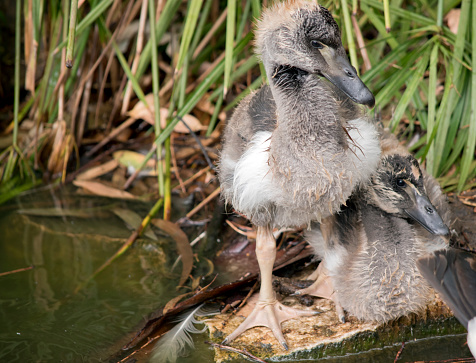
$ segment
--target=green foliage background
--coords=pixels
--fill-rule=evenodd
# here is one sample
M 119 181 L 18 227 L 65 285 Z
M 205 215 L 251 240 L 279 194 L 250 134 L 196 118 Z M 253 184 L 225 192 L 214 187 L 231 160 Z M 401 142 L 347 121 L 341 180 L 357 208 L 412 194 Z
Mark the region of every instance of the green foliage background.
M 130 81 L 135 97 L 146 103 L 145 94 L 153 92 L 156 111 L 160 105 L 169 109 L 167 127 L 160 129 L 159 112 L 155 112 L 155 130 L 157 150 L 149 152 L 149 157 L 156 153 L 160 159 L 165 150 L 166 168 L 159 170 L 159 192 L 167 201 L 170 194 L 170 154 L 168 138 L 181 117 L 191 112 L 201 100 L 207 99 L 215 108 L 205 135 L 210 135 L 216 126 L 219 112 L 231 108 L 250 91 L 259 87 L 265 80 L 252 48 L 254 18 L 259 18 L 263 3 L 259 0 L 162 0 L 90 0 L 81 5 L 76 15 L 71 10 L 77 10 L 77 1 L 39 0 L 16 1 L 16 40 L 14 118 L 5 133 L 12 133 L 12 143 L 0 155 L 1 191 L 5 199 L 37 183 L 38 177 L 34 170 L 51 172 L 51 180 L 58 178 L 64 180 L 68 165 L 71 170 L 71 156 L 79 149 L 85 128 L 79 121 L 80 107 L 90 102 L 89 97 L 84 97 L 88 71 L 94 84 L 109 81 L 108 62 L 117 62 L 119 78 Z M 330 0 L 320 2 L 331 11 L 341 27 L 344 46 L 348 49 L 351 61 L 376 96 L 377 108 L 383 119 L 403 140 L 411 140 L 410 147 L 432 175 L 437 176 L 445 189 L 461 191 L 475 186 L 476 101 L 473 92 L 476 84 L 476 2 L 469 0 L 363 0 L 359 1 Z M 53 142 L 51 134 L 39 132 L 33 142 L 26 143 L 19 140 L 17 127 L 26 119 L 31 119 L 38 130 L 64 130 L 61 146 L 56 154 L 43 151 Z M 145 23 L 154 24 L 150 32 L 140 28 L 126 48 L 120 47 L 119 39 L 127 24 L 142 17 Z M 32 60 L 36 62 L 34 92 L 24 99 L 20 99 L 20 92 L 26 82 L 20 78 L 21 65 L 27 66 Z M 111 87 L 94 102 L 123 103 L 125 82 L 118 88 Z M 447 27 L 446 16 L 460 17 L 456 35 Z M 119 118 L 103 119 L 96 119 L 96 127 L 105 129 L 108 122 L 117 125 Z M 35 45 L 27 60 L 22 46 L 27 41 L 27 33 L 33 38 L 27 42 Z M 173 72 L 165 75 L 157 68 L 160 60 L 167 61 Z M 67 46 L 73 62 L 73 68 L 66 71 L 64 50 Z M 159 97 L 160 88 L 171 79 L 174 86 Z M 204 75 L 198 72 L 206 62 L 211 62 L 211 68 Z M 77 25 L 69 30 L 70 18 L 77 19 Z M 367 54 L 363 56 L 359 41 L 364 43 Z M 172 56 L 165 54 L 166 47 L 173 47 Z M 370 69 L 364 69 L 364 59 L 370 63 Z M 59 163 L 65 166 L 59 171 L 53 166 Z M 74 47 L 68 41 L 68 33 L 74 41 Z M 139 62 L 132 64 L 136 54 Z

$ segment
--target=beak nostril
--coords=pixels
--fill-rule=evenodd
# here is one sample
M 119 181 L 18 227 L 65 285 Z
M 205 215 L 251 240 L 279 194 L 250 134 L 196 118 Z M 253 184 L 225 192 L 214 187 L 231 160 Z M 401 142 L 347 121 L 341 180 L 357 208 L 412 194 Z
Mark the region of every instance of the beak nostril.
M 344 69 L 345 74 L 349 77 L 352 78 L 354 78 L 354 76 L 353 72 L 352 72 L 348 69 Z
M 429 207 L 430 206 L 426 206 L 425 208 L 428 214 L 433 214 L 434 212 L 433 208 Z

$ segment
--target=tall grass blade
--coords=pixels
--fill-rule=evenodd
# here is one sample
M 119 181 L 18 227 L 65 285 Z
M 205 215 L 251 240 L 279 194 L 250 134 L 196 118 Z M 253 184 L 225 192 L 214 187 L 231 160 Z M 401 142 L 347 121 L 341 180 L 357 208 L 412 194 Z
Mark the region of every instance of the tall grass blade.
M 224 95 L 226 95 L 230 86 L 230 78 L 233 65 L 233 52 L 235 32 L 236 12 L 236 0 L 228 0 L 227 5 L 228 14 L 227 12 L 226 33 L 226 38 L 225 57 L 224 80 Z
M 257 21 L 261 16 L 261 12 L 262 8 L 261 5 L 260 0 L 251 0 L 251 4 L 253 20 L 253 25 L 255 25 Z M 261 76 L 263 81 L 263 83 L 265 83 L 267 79 L 266 73 L 264 67 L 264 65 L 260 62 L 259 64 Z
M 115 52 L 121 66 L 126 74 L 128 79 L 131 81 L 132 87 L 135 93 L 140 100 L 147 106 L 148 106 L 144 93 L 138 81 L 138 75 L 134 76 L 129 66 L 127 61 L 121 51 L 119 47 L 115 41 L 113 41 L 112 46 Z
M 476 6 L 473 1 L 472 8 L 472 17 L 471 21 L 472 27 L 472 63 L 471 84 L 471 112 L 469 128 L 469 133 L 461 161 L 461 172 L 460 179 L 458 183 L 458 191 L 463 190 L 466 181 L 471 171 L 471 167 L 474 157 L 476 142 L 476 102 L 474 102 L 474 97 L 476 94 Z
M 420 25 L 434 25 L 436 21 L 423 15 L 421 15 L 413 11 L 408 10 L 391 5 L 390 4 L 389 9 L 393 15 L 397 15 L 402 18 L 400 21 L 404 20 L 409 21 L 413 21 Z M 380 2 L 376 0 L 362 0 L 362 3 L 366 3 L 370 6 L 380 10 L 384 10 L 384 5 Z
M 194 54 L 196 51 L 197 45 L 199 44 L 203 31 L 204 28 L 208 21 L 208 18 L 210 11 L 212 3 L 212 0 L 206 0 L 205 4 L 203 5 L 202 12 L 199 18 L 198 25 L 194 32 L 194 35 L 191 42 L 189 52 L 189 59 L 193 59 L 195 58 Z
M 427 139 L 427 143 L 430 144 L 430 136 L 432 133 L 435 126 L 436 107 L 437 101 L 436 91 L 437 73 L 437 68 L 439 48 L 439 44 L 435 43 L 430 56 L 429 75 L 428 98 L 428 110 L 427 133 L 426 137 Z M 428 155 L 428 163 L 433 163 L 433 148 L 430 148 L 430 152 Z
M 177 64 L 175 72 L 178 72 L 182 66 L 186 56 L 189 52 L 189 46 L 196 28 L 196 26 L 203 0 L 191 0 L 191 2 L 187 14 L 181 42 Z
M 19 121 L 18 117 L 19 111 L 20 87 L 20 48 L 21 26 L 21 1 L 18 0 L 16 3 L 15 28 L 15 55 L 14 88 L 14 117 L 13 140 L 13 144 L 14 148 L 17 147 L 18 137 L 18 129 Z
M 222 106 L 224 97 L 223 96 L 223 92 L 220 92 L 211 118 L 210 121 L 207 131 L 206 136 L 209 137 L 214 129 Z
M 396 40 L 393 34 L 388 34 L 386 30 L 384 22 L 380 18 L 373 9 L 369 7 L 365 1 L 361 1 L 361 7 L 362 11 L 366 14 L 372 24 L 377 30 L 382 38 L 386 41 L 391 48 L 394 49 L 400 45 Z
M 471 6 L 471 0 L 463 0 L 462 2 L 461 11 L 456 42 L 454 52 L 454 57 L 452 62 L 453 76 L 451 81 L 453 87 L 450 93 L 446 110 L 445 115 L 441 121 L 436 139 L 435 138 L 434 161 L 434 170 L 438 172 L 442 163 L 443 151 L 447 142 L 447 134 L 450 120 L 459 98 L 459 94 L 461 91 L 461 82 L 462 66 L 458 59 L 462 59 L 463 53 Z M 446 87 L 450 87 L 451 84 L 446 84 Z
M 344 23 L 346 34 L 351 63 L 359 74 L 359 67 L 357 58 L 357 54 L 353 34 L 353 29 L 350 17 L 348 5 L 346 0 L 341 0 L 343 16 L 344 18 Z
M 411 69 L 413 66 L 415 61 L 425 49 L 429 44 L 423 46 L 423 49 L 418 49 L 410 52 L 404 61 L 402 61 L 403 65 L 402 69 L 398 72 L 394 73 L 387 81 L 387 82 L 380 92 L 376 96 L 376 103 L 382 107 L 386 106 L 391 100 L 393 95 L 400 93 L 400 89 L 403 85 L 412 75 Z
M 408 83 L 407 87 L 400 100 L 395 110 L 391 123 L 390 128 L 394 130 L 404 113 L 413 95 L 416 91 L 420 83 L 427 68 L 429 60 L 430 54 L 428 49 L 418 63 L 417 68 L 414 72 L 412 72 L 410 81 Z
M 71 5 L 69 23 L 69 28 L 67 48 L 66 57 L 66 64 L 65 62 L 66 67 L 71 68 L 73 65 L 73 55 L 75 38 L 76 26 L 77 16 L 78 4 L 78 0 L 71 0 Z
M 247 0 L 245 6 L 241 15 L 241 19 L 236 33 L 236 37 L 235 42 L 239 40 L 243 35 L 243 33 L 245 29 L 246 24 L 249 23 L 249 17 L 251 6 L 251 0 Z
M 387 33 L 390 33 L 391 29 L 390 12 L 389 4 L 389 0 L 383 0 L 384 10 L 385 25 L 385 29 Z
M 156 41 L 159 42 L 173 20 L 178 9 L 180 7 L 181 1 L 177 0 L 167 0 L 159 18 L 159 19 L 155 24 L 155 31 Z M 142 76 L 150 62 L 151 58 L 151 50 L 152 44 L 151 40 L 149 40 L 143 50 L 136 74 L 136 77 L 139 78 Z M 151 29 L 152 32 L 152 26 Z
M 438 27 L 442 27 L 443 23 L 443 6 L 444 1 L 442 0 L 438 0 L 437 11 L 437 19 L 436 24 Z
M 159 93 L 160 89 L 159 80 L 158 61 L 157 46 L 157 40 L 155 32 L 151 31 L 150 37 L 151 49 L 151 56 L 152 60 L 151 64 L 152 72 L 153 97 L 154 105 L 154 124 L 155 136 L 157 137 L 161 134 L 160 119 L 160 110 Z M 163 197 L 165 190 L 164 175 L 161 160 L 162 147 L 157 147 L 158 173 L 158 178 L 159 194 Z M 154 0 L 148 0 L 149 10 L 149 24 L 155 24 L 155 5 Z

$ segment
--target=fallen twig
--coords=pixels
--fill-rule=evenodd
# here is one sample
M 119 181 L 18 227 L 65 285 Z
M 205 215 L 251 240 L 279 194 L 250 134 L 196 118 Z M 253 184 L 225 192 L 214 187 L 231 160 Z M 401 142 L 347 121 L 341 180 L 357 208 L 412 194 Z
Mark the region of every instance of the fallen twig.
M 220 187 L 219 187 L 214 191 L 201 202 L 194 208 L 189 212 L 186 215 L 187 220 L 189 218 L 195 214 L 207 204 L 217 196 L 219 195 L 220 191 Z
M 266 361 L 259 358 L 253 355 L 244 349 L 242 350 L 233 347 L 215 343 L 207 341 L 205 341 L 205 343 L 217 348 L 230 351 L 236 353 L 240 354 L 244 356 L 254 362 L 267 363 Z
M 226 223 L 235 231 L 240 234 L 245 236 L 249 238 L 256 239 L 256 231 L 255 231 L 250 227 L 239 225 L 232 222 L 228 220 L 226 220 Z
M 178 116 L 177 116 L 179 119 L 185 126 L 189 131 L 192 136 L 195 140 L 200 148 L 207 162 L 211 169 L 216 170 L 216 167 L 215 167 L 210 159 L 206 150 L 202 144 L 200 140 L 193 130 L 192 130 L 184 120 L 182 117 Z
M 128 362 L 131 357 L 136 354 L 151 343 L 159 339 L 162 336 L 156 336 L 158 337 L 151 338 L 143 345 L 124 358 L 119 361 L 119 363 Z
M 199 171 L 191 177 L 185 181 L 183 183 L 183 187 L 186 187 L 202 175 L 209 171 L 211 169 L 208 165 L 207 167 Z M 177 189 L 182 186 L 180 184 L 173 187 L 172 190 L 177 190 Z
M 257 281 L 250 290 L 246 296 L 238 306 L 236 312 L 238 312 L 246 303 L 253 294 L 258 288 L 259 286 L 259 282 Z
M 30 270 L 34 268 L 36 266 L 32 265 L 31 266 L 14 270 L 9 271 L 0 273 L 0 277 L 1 277 L 12 274 L 16 273 Z
M 397 361 L 400 357 L 402 353 L 405 346 L 405 342 L 402 342 L 402 346 L 401 347 L 397 353 L 395 359 L 394 358 L 394 363 L 398 362 Z

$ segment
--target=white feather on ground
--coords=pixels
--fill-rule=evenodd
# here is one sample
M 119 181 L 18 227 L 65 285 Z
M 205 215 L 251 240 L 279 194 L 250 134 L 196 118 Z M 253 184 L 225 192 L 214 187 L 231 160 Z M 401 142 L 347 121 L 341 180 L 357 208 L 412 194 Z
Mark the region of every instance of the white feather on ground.
M 190 334 L 204 333 L 207 329 L 206 325 L 203 329 L 197 329 L 194 324 L 203 324 L 203 322 L 196 320 L 194 316 L 205 316 L 214 315 L 218 313 L 217 311 L 211 312 L 206 307 L 204 310 L 204 304 L 201 305 L 189 312 L 182 314 L 176 319 L 177 325 L 168 332 L 162 336 L 155 346 L 152 355 L 150 362 L 157 363 L 176 362 L 178 357 L 183 355 L 189 346 L 192 350 L 194 346 L 193 340 Z

